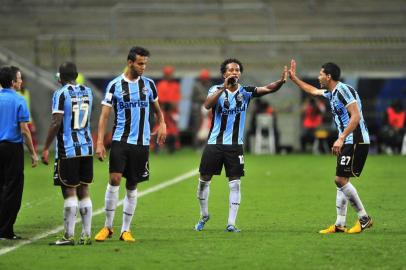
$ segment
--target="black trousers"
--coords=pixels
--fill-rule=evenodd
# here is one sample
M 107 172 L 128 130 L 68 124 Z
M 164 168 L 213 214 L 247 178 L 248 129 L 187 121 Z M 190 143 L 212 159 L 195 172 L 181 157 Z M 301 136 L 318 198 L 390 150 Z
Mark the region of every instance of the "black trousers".
M 24 156 L 22 143 L 0 142 L 0 237 L 8 238 L 13 237 L 14 233 L 13 227 L 20 209 L 22 197 L 24 181 Z

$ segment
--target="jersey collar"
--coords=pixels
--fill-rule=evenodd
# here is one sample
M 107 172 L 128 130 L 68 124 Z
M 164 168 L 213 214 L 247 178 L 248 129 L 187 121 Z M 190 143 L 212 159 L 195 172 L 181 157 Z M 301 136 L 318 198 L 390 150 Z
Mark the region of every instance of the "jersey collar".
M 237 93 L 241 88 L 243 86 L 239 84 L 237 89 L 233 92 L 226 88 L 226 91 L 228 91 L 228 93 L 233 95 L 233 94 Z
M 338 91 L 339 86 L 342 84 L 339 80 L 336 85 L 336 86 L 332 92 L 333 95 L 337 89 Z
M 127 78 L 123 72 L 122 76 L 124 80 L 125 81 L 129 83 L 138 83 L 138 82 L 141 77 L 140 75 L 136 80 L 132 81 Z
M 11 88 L 1 88 L 0 91 L 9 92 L 15 92 L 16 94 L 16 90 L 15 90 Z

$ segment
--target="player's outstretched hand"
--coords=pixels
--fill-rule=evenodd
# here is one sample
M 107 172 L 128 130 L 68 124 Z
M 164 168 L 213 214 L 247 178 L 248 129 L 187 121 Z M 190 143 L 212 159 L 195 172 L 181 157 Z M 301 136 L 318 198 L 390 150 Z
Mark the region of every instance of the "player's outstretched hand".
M 49 161 L 49 150 L 45 149 L 44 149 L 42 153 L 41 160 L 43 164 L 48 165 Z
M 284 84 L 287 80 L 288 74 L 288 70 L 287 66 L 284 66 L 284 69 L 281 76 L 281 80 Z
M 98 143 L 96 147 L 96 155 L 99 160 L 99 161 L 103 161 L 105 159 L 106 155 L 106 150 L 104 146 L 104 144 L 100 144 Z
M 292 59 L 290 64 L 290 68 L 288 72 L 289 74 L 289 78 L 292 79 L 295 77 L 296 77 L 296 63 L 294 59 Z

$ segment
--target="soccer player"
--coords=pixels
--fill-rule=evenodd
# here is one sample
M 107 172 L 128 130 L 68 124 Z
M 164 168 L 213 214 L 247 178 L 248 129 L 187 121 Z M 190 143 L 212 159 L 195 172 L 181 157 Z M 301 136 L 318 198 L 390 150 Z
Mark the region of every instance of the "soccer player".
M 74 234 L 77 211 L 79 210 L 82 222 L 82 232 L 78 244 L 83 245 L 91 245 L 91 239 L 92 202 L 89 193 L 89 185 L 93 179 L 93 143 L 90 128 L 90 124 L 93 96 L 91 89 L 82 85 L 75 84 L 78 73 L 75 63 L 65 62 L 59 68 L 61 88 L 54 92 L 52 104 L 52 118 L 46 139 L 42 155 L 42 162 L 47 165 L 49 161 L 49 147 L 56 136 L 56 144 L 54 174 L 53 178 L 55 185 L 60 186 L 64 200 L 64 235 L 61 239 L 49 244 L 58 246 L 69 245 L 74 245 Z
M 339 135 L 332 148 L 332 153 L 337 156 L 336 174 L 335 181 L 337 188 L 336 202 L 337 218 L 334 224 L 323 230 L 318 232 L 324 234 L 344 232 L 349 233 L 359 233 L 372 226 L 373 220 L 368 215 L 355 188 L 350 181 L 350 177 L 359 177 L 361 173 L 367 157 L 369 148 L 369 136 L 366 124 L 363 117 L 361 101 L 356 90 L 352 87 L 339 81 L 340 77 L 340 69 L 335 63 L 327 63 L 322 66 L 318 77 L 321 88 L 326 90 L 318 89 L 300 80 L 296 75 L 296 62 L 292 59 L 289 71 L 289 76 L 294 83 L 305 92 L 314 96 L 323 96 L 329 100 L 333 115 L 334 120 L 339 132 Z M 346 225 L 346 217 L 348 200 L 357 213 L 359 219 L 353 227 L 347 230 Z
M 24 140 L 31 156 L 31 163 L 32 167 L 36 167 L 38 160 L 37 154 L 33 145 L 30 131 L 28 127 L 29 117 L 30 117 L 28 108 L 24 98 L 17 94 L 16 91 L 20 90 L 22 82 L 20 70 L 16 67 L 7 67 L 0 67 L 0 99 L 0 240 L 18 240 L 22 238 L 14 233 L 14 226 L 21 204 L 24 182 L 24 155 L 23 142 Z
M 144 47 L 132 47 L 127 58 L 127 69 L 124 74 L 119 75 L 108 84 L 102 106 L 102 110 L 99 121 L 96 154 L 101 161 L 105 158 L 106 152 L 103 141 L 106 126 L 111 108 L 114 107 L 115 122 L 109 161 L 109 181 L 105 195 L 105 210 L 106 218 L 104 226 L 95 237 L 95 241 L 104 241 L 113 234 L 113 222 L 119 194 L 119 189 L 122 176 L 126 177 L 126 194 L 123 205 L 123 220 L 119 239 L 128 242 L 135 242 L 130 230 L 131 223 L 137 203 L 137 184 L 149 179 L 149 161 L 150 127 L 149 118 L 151 105 L 156 114 L 158 123 L 157 137 L 159 145 L 164 143 L 166 135 L 166 127 L 161 109 L 159 105 L 157 92 L 154 81 L 142 75 L 145 71 L 150 54 Z
M 213 118 L 207 144 L 204 149 L 200 164 L 200 176 L 197 189 L 197 196 L 200 206 L 200 210 L 201 218 L 195 226 L 195 231 L 201 231 L 210 217 L 208 209 L 209 189 L 211 180 L 213 175 L 221 175 L 223 164 L 229 181 L 230 194 L 229 192 L 229 210 L 228 221 L 225 232 L 239 232 L 240 230 L 235 226 L 237 214 L 241 200 L 240 185 L 242 176 L 244 176 L 244 168 L 243 141 L 246 113 L 250 102 L 252 98 L 261 96 L 278 91 L 285 82 L 287 77 L 287 67 L 285 67 L 280 80 L 261 87 L 254 87 L 244 86 L 238 83 L 243 71 L 243 65 L 239 60 L 231 58 L 225 60 L 220 67 L 221 74 L 224 80 L 223 84 L 213 86 L 209 89 L 207 98 L 204 104 L 204 108 L 212 110 Z

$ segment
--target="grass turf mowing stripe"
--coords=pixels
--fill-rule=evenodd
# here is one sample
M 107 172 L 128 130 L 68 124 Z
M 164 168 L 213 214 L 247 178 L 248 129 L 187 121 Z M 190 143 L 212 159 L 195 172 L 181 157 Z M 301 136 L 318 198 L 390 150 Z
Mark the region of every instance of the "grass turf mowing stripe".
M 198 174 L 198 170 L 194 169 L 190 171 L 171 179 L 145 190 L 138 193 L 138 198 L 142 197 L 151 193 L 161 190 L 178 183 L 188 179 Z M 19 241 L 16 245 L 0 249 L 0 256 L 17 249 L 23 246 L 57 233 L 63 230 L 65 226 L 59 226 L 51 230 L 34 236 L 30 239 Z M 92 216 L 95 216 L 104 213 L 104 206 L 94 211 Z M 123 200 L 118 202 L 117 206 L 121 206 L 123 204 Z M 82 218 L 77 218 L 76 223 L 80 222 Z

